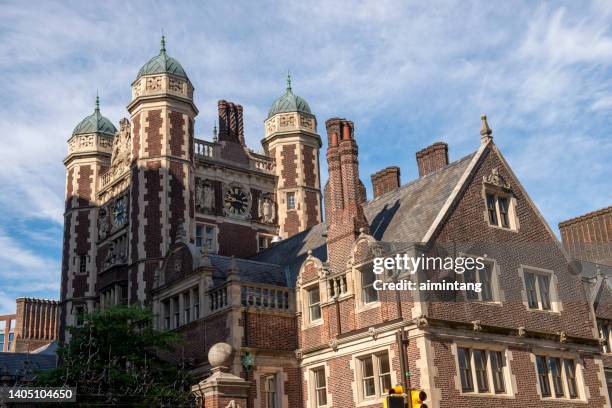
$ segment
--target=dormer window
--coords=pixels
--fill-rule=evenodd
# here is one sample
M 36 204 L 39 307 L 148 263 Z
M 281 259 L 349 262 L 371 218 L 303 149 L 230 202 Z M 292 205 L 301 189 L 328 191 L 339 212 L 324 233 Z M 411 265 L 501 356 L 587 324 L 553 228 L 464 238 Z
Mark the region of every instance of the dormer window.
M 485 176 L 483 181 L 484 187 L 484 193 L 486 208 L 486 217 L 489 225 L 495 227 L 512 230 L 518 230 L 518 223 L 516 219 L 515 204 L 515 199 L 512 194 L 510 186 L 501 176 L 495 167 L 490 176 Z

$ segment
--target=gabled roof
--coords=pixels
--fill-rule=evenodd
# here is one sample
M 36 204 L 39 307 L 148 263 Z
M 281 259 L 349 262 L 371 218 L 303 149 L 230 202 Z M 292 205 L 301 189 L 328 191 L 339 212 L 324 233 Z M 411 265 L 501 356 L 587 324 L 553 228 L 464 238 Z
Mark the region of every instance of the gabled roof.
M 451 195 L 456 189 L 464 174 L 477 153 L 475 152 L 428 175 L 415 180 L 395 190 L 364 203 L 364 213 L 370 226 L 370 232 L 377 240 L 401 242 L 420 242 L 432 226 Z M 300 266 L 311 249 L 312 255 L 324 262 L 327 260 L 326 234 L 327 230 L 326 225 L 322 223 L 277 244 L 252 258 L 258 261 L 280 265 L 295 283 Z

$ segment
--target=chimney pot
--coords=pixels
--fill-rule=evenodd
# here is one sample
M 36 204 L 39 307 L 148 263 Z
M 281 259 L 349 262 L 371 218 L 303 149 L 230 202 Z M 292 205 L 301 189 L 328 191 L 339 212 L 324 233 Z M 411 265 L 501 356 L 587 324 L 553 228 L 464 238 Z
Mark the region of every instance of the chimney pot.
M 396 189 L 400 187 L 400 168 L 396 166 L 390 166 L 375 173 L 371 175 L 371 179 L 372 183 L 374 198 L 376 198 L 388 192 Z

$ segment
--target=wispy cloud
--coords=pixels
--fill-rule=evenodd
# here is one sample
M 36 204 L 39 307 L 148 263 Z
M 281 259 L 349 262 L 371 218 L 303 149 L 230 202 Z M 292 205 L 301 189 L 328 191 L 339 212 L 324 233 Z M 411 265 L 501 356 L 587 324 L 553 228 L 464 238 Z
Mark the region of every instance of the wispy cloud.
M 294 78 L 294 91 L 307 99 L 319 120 L 319 133 L 324 133 L 324 120 L 332 116 L 345 116 L 355 121 L 360 148 L 362 179 L 367 182 L 369 174 L 389 164 L 401 165 L 404 182 L 416 176 L 415 151 L 436 140 L 447 140 L 454 159 L 477 148 L 480 113 L 489 113 L 495 139 L 552 226 L 563 219 L 612 203 L 611 185 L 612 73 L 612 5 L 604 1 L 587 3 L 469 2 L 337 1 L 197 3 L 140 2 L 4 2 L 0 14 L 0 91 L 0 163 L 1 244 L 25 260 L 10 264 L 39 278 L 43 288 L 52 276 L 58 286 L 63 194 L 66 179 L 62 162 L 72 128 L 92 110 L 96 88 L 101 92 L 103 113 L 116 122 L 126 114 L 131 82 L 141 65 L 157 53 L 161 28 L 168 36 L 168 52 L 182 63 L 196 88 L 196 103 L 200 110 L 196 128 L 199 137 L 209 139 L 216 112 L 216 100 L 223 98 L 244 104 L 247 140 L 251 147 L 258 150 L 268 107 L 283 92 L 285 72 L 290 69 Z M 49 239 L 33 239 L 14 226 L 49 230 Z M 43 270 L 56 267 L 51 276 Z M 26 263 L 40 263 L 33 269 Z

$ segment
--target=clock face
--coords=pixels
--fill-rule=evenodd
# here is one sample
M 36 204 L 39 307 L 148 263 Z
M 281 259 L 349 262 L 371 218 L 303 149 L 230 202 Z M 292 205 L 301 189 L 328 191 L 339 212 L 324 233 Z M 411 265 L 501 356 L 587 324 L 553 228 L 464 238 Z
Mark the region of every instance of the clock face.
M 229 188 L 226 193 L 224 199 L 225 207 L 228 212 L 233 215 L 243 215 L 246 213 L 248 206 L 248 198 L 246 194 L 238 187 L 233 186 Z
M 127 200 L 125 196 L 121 198 L 117 199 L 114 205 L 112 213 L 113 219 L 113 226 L 119 227 L 125 224 L 127 220 Z

